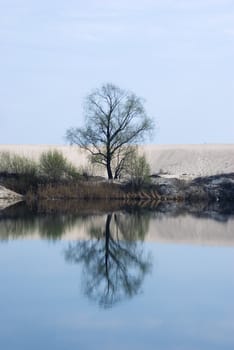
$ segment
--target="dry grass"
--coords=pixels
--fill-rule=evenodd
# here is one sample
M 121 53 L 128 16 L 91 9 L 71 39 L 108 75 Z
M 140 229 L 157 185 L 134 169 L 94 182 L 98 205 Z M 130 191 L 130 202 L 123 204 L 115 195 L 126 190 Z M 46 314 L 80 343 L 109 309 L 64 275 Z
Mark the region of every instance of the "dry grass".
M 26 199 L 29 203 L 35 200 L 62 200 L 66 199 L 73 200 L 87 200 L 91 201 L 100 200 L 107 200 L 142 201 L 146 201 L 150 200 L 157 201 L 161 199 L 161 197 L 158 193 L 155 188 L 151 187 L 138 189 L 138 190 L 126 185 L 124 186 L 120 184 L 106 181 L 102 182 L 86 181 L 78 181 L 80 182 L 57 183 L 51 183 L 47 184 L 39 185 L 36 191 L 34 190 L 29 190 L 26 195 Z
M 43 200 L 46 199 L 84 199 L 93 200 L 100 199 L 104 200 L 109 199 L 122 199 L 125 195 L 124 191 L 122 190 L 120 186 L 112 183 L 104 182 L 105 183 L 97 182 L 92 182 L 80 181 L 80 182 L 64 184 L 60 183 L 56 184 L 51 184 L 39 185 L 36 193 L 37 199 Z M 33 198 L 36 194 L 30 191 L 26 194 L 26 198 Z
M 41 213 L 59 213 L 72 215 L 76 214 L 77 215 L 97 215 L 110 212 L 122 210 L 126 204 L 124 201 L 114 200 L 113 201 L 107 200 L 81 200 L 83 199 L 78 200 L 74 199 L 75 200 L 61 200 L 41 200 L 37 202 L 32 204 L 32 209 L 35 209 L 35 205 L 36 203 L 36 212 Z

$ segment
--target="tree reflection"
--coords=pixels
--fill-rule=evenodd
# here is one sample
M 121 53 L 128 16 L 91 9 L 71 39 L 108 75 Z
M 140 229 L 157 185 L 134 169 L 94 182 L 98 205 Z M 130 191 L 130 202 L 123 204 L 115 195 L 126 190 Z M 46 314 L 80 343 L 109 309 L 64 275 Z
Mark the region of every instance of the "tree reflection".
M 137 241 L 139 232 L 142 236 L 142 227 L 133 215 L 128 216 L 127 225 L 131 221 L 132 224 L 124 226 L 124 216 L 120 214 L 108 214 L 106 218 L 105 227 L 103 228 L 92 227 L 90 231 L 90 240 L 77 242 L 74 244 L 70 244 L 65 253 L 66 260 L 70 262 L 83 264 L 83 281 L 84 293 L 92 300 L 98 302 L 101 307 L 107 308 L 127 298 L 130 298 L 138 294 L 145 276 L 151 269 L 151 257 L 144 253 L 142 242 Z M 138 226 L 133 225 L 134 221 Z M 128 231 L 124 228 L 128 227 Z M 132 222 L 129 218 L 132 217 Z

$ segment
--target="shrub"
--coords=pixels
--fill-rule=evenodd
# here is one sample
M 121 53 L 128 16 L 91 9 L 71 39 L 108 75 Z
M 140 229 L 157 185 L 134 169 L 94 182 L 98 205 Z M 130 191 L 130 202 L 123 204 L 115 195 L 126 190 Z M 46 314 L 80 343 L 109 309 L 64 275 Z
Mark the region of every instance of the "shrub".
M 39 164 L 41 174 L 46 177 L 50 180 L 54 181 L 58 181 L 68 177 L 74 178 L 79 175 L 76 169 L 72 164 L 68 162 L 62 153 L 56 150 L 50 150 L 50 151 L 42 153 L 41 157 L 40 158 L 40 166 Z
M 144 185 L 149 184 L 150 182 L 150 166 L 146 159 L 145 155 L 140 156 L 137 152 L 135 149 L 132 153 L 131 158 L 130 158 L 126 167 L 126 174 L 129 178 L 130 180 L 130 184 L 136 189 L 138 189 Z
M 80 174 L 80 173 L 76 167 L 72 164 L 68 162 L 67 161 L 67 165 L 65 170 L 66 176 L 67 177 L 74 180 L 79 179 L 81 175 Z
M 0 153 L 0 172 L 3 173 L 11 174 L 28 175 L 34 175 L 37 173 L 38 169 L 37 163 L 31 159 L 25 158 L 27 157 L 17 155 L 13 153 L 7 152 L 4 152 Z

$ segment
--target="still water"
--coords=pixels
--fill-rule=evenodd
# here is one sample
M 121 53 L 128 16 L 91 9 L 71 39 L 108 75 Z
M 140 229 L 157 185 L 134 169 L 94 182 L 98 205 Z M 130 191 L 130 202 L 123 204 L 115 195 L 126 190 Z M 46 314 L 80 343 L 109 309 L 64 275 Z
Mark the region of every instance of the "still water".
M 19 207 L 15 212 L 4 210 L 0 217 L 0 349 L 8 350 L 55 349 L 135 349 L 234 349 L 234 217 L 226 215 L 204 215 L 200 217 L 186 213 L 163 213 L 156 210 L 146 211 L 118 211 L 101 214 L 41 214 L 28 212 Z

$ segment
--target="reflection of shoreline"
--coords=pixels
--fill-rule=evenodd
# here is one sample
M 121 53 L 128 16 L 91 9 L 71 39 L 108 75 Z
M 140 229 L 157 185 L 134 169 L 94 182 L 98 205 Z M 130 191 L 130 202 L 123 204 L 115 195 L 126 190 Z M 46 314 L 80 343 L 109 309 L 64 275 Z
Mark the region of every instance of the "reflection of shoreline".
M 159 220 L 155 219 L 150 219 L 150 224 L 149 231 L 146 237 L 147 241 L 162 243 L 179 244 L 206 245 L 215 246 L 234 246 L 234 219 L 231 219 L 226 222 L 218 222 L 214 220 L 205 218 L 200 219 L 189 215 L 178 217 L 163 217 Z
M 210 218 L 215 220 L 224 222 L 234 217 L 234 202 L 228 202 L 222 203 L 218 202 L 212 203 L 208 203 L 205 201 L 191 203 L 182 201 L 166 201 L 138 200 L 136 201 L 132 200 L 128 201 L 110 200 L 44 200 L 31 203 L 19 202 L 0 211 L 0 218 L 12 218 L 35 215 L 44 215 L 55 214 L 59 215 L 88 216 L 106 214 L 112 212 L 118 212 L 122 211 L 131 213 L 135 212 L 142 213 L 151 212 L 155 213 L 159 216 L 164 214 L 168 217 L 175 217 L 187 214 L 190 214 L 195 217 L 204 218 Z
M 125 212 L 114 212 L 118 217 L 120 226 L 125 229 L 128 234 L 128 239 L 131 239 L 131 234 L 133 234 L 132 239 L 141 240 L 159 243 L 182 244 L 207 245 L 214 246 L 234 246 L 234 218 L 226 215 L 223 220 L 215 220 L 211 218 L 194 216 L 190 214 L 181 213 L 176 215 L 164 213 L 155 210 L 147 211 L 139 211 Z M 48 214 L 27 211 L 24 207 L 19 206 L 17 211 L 8 212 L 8 215 L 0 217 L 0 241 L 4 241 L 16 239 L 27 239 L 34 240 L 38 239 L 55 240 L 87 240 L 91 237 L 87 234 L 92 229 L 99 230 L 105 223 L 106 214 L 93 215 L 63 214 L 52 213 Z

